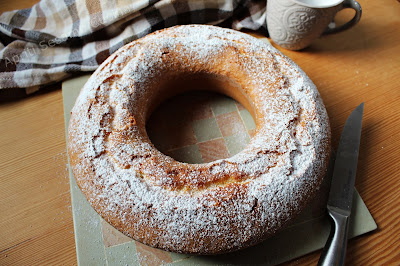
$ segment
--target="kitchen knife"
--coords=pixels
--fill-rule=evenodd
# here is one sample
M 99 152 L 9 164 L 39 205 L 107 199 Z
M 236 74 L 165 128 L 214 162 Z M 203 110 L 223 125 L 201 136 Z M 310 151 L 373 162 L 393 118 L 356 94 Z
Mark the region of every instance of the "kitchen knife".
M 334 167 L 330 191 L 327 206 L 328 212 L 333 221 L 331 234 L 321 255 L 318 265 L 344 265 L 347 245 L 347 238 L 349 223 L 349 219 L 351 212 L 358 157 L 363 115 L 364 103 L 362 103 L 351 113 L 344 126 L 340 140 Z

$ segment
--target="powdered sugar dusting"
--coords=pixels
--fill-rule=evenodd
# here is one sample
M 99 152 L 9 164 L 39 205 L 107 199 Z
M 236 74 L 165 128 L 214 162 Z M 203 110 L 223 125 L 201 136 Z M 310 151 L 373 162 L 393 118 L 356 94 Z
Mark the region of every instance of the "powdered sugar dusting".
M 204 254 L 226 252 L 253 245 L 274 233 L 294 217 L 318 188 L 325 171 L 330 144 L 330 132 L 327 114 L 317 90 L 307 76 L 292 62 L 269 45 L 245 34 L 212 26 L 191 25 L 171 28 L 151 34 L 122 48 L 103 63 L 84 87 L 73 109 L 69 132 L 69 150 L 73 172 L 78 184 L 92 205 L 108 222 L 128 235 L 146 244 L 172 251 Z M 257 112 L 257 130 L 247 147 L 241 152 L 230 158 L 199 165 L 178 162 L 156 150 L 147 136 L 144 126 L 148 108 L 156 95 L 163 92 L 163 83 L 187 75 L 199 75 L 229 79 L 239 84 L 243 93 L 248 96 Z

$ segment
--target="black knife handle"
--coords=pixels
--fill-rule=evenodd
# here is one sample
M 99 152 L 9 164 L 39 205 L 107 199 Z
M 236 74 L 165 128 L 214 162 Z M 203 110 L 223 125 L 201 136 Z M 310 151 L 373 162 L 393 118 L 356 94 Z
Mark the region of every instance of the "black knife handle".
M 345 212 L 336 208 L 330 208 L 328 205 L 328 212 L 333 221 L 331 232 L 327 242 L 322 252 L 318 265 L 324 266 L 339 265 L 344 265 L 345 261 L 346 252 L 347 244 L 347 237 L 348 233 L 349 221 L 350 212 Z

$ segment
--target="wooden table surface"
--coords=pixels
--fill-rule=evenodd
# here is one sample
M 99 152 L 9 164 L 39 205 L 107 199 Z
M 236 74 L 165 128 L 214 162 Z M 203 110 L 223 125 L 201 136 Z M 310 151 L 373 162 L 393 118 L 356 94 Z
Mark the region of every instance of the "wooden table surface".
M 360 23 L 348 31 L 321 38 L 310 47 L 302 51 L 280 50 L 294 60 L 309 76 L 317 86 L 326 105 L 331 121 L 333 140 L 333 146 L 337 146 L 341 130 L 348 115 L 360 102 L 366 102 L 356 186 L 378 225 L 378 230 L 349 241 L 347 256 L 347 265 L 400 265 L 400 259 L 400 124 L 400 2 L 393 0 L 359 0 L 364 12 Z M 0 104 L 0 265 L 9 265 L 58 264 L 71 265 L 76 264 L 76 258 L 68 176 L 62 100 L 60 84 L 54 89 L 38 93 L 26 98 Z M 38 0 L 13 0 L 0 2 L 0 12 L 32 6 Z M 319 251 L 289 263 L 315 265 L 320 255 Z

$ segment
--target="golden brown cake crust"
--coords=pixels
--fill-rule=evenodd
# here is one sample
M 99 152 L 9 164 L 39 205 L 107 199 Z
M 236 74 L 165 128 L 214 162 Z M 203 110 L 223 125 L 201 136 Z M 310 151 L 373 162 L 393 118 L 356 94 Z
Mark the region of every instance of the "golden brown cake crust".
M 326 171 L 330 148 L 330 131 L 327 113 L 315 86 L 299 67 L 281 53 L 262 41 L 237 31 L 204 25 L 187 25 L 174 27 L 159 31 L 126 45 L 109 57 L 91 77 L 82 90 L 71 113 L 68 137 L 68 147 L 71 167 L 77 183 L 92 206 L 105 220 L 125 234 L 145 244 L 171 251 L 184 253 L 211 254 L 233 251 L 253 245 L 278 231 L 298 214 L 318 189 Z M 145 130 L 146 120 L 155 106 L 164 99 L 182 91 L 180 83 L 189 80 L 194 84 L 202 84 L 205 80 L 213 89 L 231 96 L 243 104 L 252 112 L 257 124 L 256 133 L 244 150 L 233 157 L 203 164 L 190 164 L 179 162 L 163 154 L 152 145 Z

